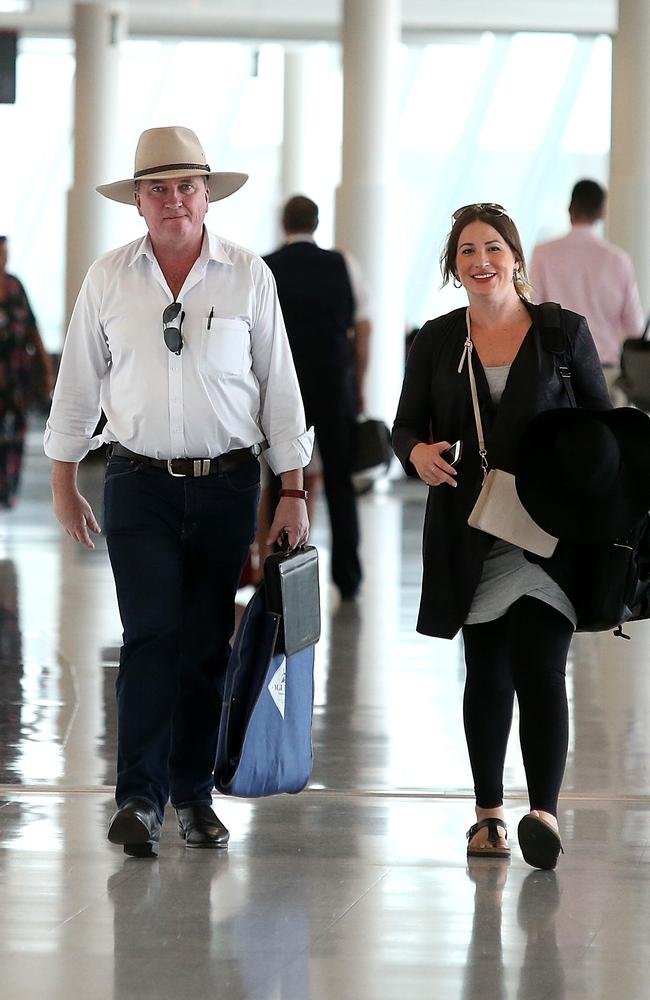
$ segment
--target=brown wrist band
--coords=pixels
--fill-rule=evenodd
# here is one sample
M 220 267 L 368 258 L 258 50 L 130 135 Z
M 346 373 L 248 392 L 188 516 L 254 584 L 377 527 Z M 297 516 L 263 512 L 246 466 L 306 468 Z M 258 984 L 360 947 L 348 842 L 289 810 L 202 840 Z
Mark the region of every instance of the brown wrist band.
M 285 497 L 296 498 L 301 499 L 306 501 L 308 497 L 308 491 L 303 489 L 280 489 L 280 497 Z

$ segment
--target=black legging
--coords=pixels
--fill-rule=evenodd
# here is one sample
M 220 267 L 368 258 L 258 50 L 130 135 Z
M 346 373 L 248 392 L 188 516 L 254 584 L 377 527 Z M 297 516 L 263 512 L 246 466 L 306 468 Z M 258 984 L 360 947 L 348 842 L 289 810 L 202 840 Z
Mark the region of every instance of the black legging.
M 520 741 L 531 808 L 556 814 L 558 797 L 565 769 L 568 741 L 568 711 L 565 680 L 566 660 L 574 627 L 564 615 L 540 600 L 526 596 L 516 601 L 502 617 L 492 621 L 463 627 L 467 673 L 463 707 L 465 730 L 474 782 L 477 807 L 486 808 L 498 807 L 503 801 L 503 772 L 515 692 L 518 700 L 520 720 Z

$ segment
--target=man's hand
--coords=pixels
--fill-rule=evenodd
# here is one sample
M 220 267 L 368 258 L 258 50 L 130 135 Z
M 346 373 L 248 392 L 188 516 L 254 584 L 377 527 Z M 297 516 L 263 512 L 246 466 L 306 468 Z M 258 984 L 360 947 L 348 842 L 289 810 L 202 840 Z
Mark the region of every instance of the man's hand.
M 289 549 L 295 549 L 307 541 L 309 533 L 309 523 L 305 501 L 299 498 L 283 497 L 278 503 L 273 521 L 266 540 L 267 545 L 282 544 L 285 532 L 288 539 Z
M 68 535 L 90 549 L 94 549 L 95 545 L 89 534 L 89 529 L 96 534 L 101 533 L 101 529 L 94 515 L 90 505 L 78 490 L 76 481 L 77 469 L 77 463 L 68 463 L 56 461 L 53 463 L 52 482 L 53 505 L 55 515 Z

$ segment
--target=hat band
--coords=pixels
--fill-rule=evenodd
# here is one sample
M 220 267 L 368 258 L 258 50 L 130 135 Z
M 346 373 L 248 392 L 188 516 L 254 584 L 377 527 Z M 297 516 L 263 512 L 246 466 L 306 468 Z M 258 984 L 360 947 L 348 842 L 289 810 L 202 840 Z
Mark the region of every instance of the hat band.
M 139 170 L 134 173 L 134 180 L 144 176 L 154 174 L 162 171 L 182 169 L 191 170 L 200 170 L 208 173 L 212 172 L 208 164 L 190 163 L 172 163 Z

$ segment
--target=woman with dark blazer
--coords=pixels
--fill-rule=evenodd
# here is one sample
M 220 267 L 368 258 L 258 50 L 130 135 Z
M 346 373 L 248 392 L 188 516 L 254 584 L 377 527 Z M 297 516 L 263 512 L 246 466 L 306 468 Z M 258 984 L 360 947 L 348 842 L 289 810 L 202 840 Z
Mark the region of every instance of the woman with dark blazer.
M 472 364 L 490 467 L 513 473 L 518 444 L 529 421 L 539 412 L 571 405 L 558 368 L 568 366 L 577 406 L 606 410 L 611 405 L 598 357 L 585 318 L 562 309 L 562 328 L 552 336 L 542 327 L 540 307 L 530 304 L 524 256 L 517 228 L 501 205 L 476 203 L 457 210 L 441 260 L 444 284 L 451 279 L 468 293 L 469 305 L 424 324 L 412 345 L 393 431 L 393 447 L 407 474 L 421 478 L 429 487 L 423 538 L 423 579 L 417 631 L 450 639 L 462 628 L 467 673 L 463 705 L 464 724 L 475 788 L 477 821 L 468 832 L 468 856 L 510 857 L 503 804 L 503 769 L 515 694 L 518 698 L 521 745 L 531 809 L 519 824 L 519 842 L 525 859 L 535 867 L 554 868 L 561 849 L 556 805 L 564 773 L 568 742 L 568 713 L 565 680 L 566 660 L 575 624 L 573 550 L 560 542 L 551 558 L 542 559 L 466 524 L 480 491 L 483 477 L 467 364 Z M 444 453 L 458 440 L 462 446 L 461 457 L 453 467 Z M 473 350 L 464 352 L 469 329 Z

